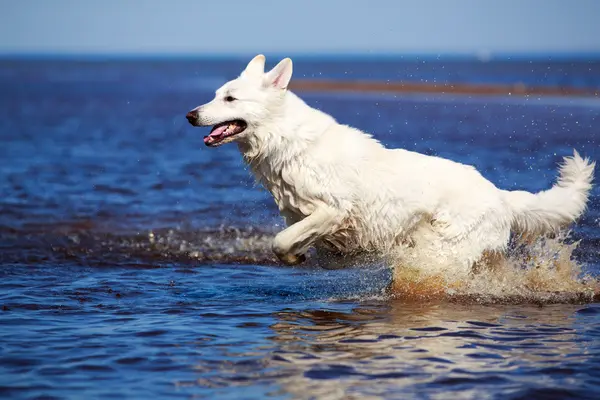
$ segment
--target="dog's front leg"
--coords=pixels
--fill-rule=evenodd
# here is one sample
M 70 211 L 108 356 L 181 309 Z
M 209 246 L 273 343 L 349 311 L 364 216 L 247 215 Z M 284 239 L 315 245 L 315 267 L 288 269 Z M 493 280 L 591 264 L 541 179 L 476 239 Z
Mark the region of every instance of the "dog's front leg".
M 343 214 L 331 207 L 326 205 L 320 205 L 312 214 L 282 231 L 274 238 L 273 245 L 273 250 L 279 259 L 286 264 L 291 265 L 299 264 L 305 260 L 305 254 L 309 248 L 316 240 L 324 235 L 335 232 L 343 220 Z

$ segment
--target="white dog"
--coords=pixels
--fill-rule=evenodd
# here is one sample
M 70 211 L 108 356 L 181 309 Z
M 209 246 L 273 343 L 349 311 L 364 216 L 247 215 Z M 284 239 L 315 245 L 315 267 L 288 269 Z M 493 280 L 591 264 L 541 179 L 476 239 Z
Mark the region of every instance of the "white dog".
M 353 259 L 360 254 L 395 254 L 406 262 L 427 272 L 438 273 L 443 270 L 454 275 L 464 274 L 488 252 L 502 254 L 507 248 L 511 234 L 537 234 L 555 230 L 576 220 L 585 210 L 595 165 L 575 152 L 573 157 L 565 157 L 557 184 L 549 190 L 535 194 L 523 191 L 507 191 L 498 189 L 471 166 L 400 149 L 387 149 L 369 135 L 351 127 L 340 124 L 331 116 L 312 108 L 287 89 L 292 75 L 292 62 L 288 57 L 268 72 L 264 72 L 265 56 L 257 55 L 238 78 L 227 83 L 217 90 L 214 100 L 189 112 L 186 117 L 193 126 L 214 126 L 203 142 L 212 147 L 235 141 L 255 176 L 273 196 L 288 227 L 274 237 L 273 252 L 287 265 L 304 261 L 306 252 L 313 246 L 319 254 Z

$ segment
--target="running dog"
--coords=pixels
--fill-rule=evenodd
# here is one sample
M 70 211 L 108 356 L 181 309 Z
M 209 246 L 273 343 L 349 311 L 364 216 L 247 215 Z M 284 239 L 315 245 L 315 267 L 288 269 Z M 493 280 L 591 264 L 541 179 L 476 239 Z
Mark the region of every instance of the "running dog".
M 259 55 L 251 60 L 240 76 L 219 88 L 213 100 L 187 113 L 187 119 L 193 126 L 213 126 L 204 140 L 206 146 L 214 148 L 234 141 L 257 179 L 272 195 L 287 225 L 274 239 L 271 249 L 283 263 L 292 265 L 303 262 L 309 249 L 314 248 L 318 255 L 347 258 L 361 254 L 397 254 L 405 261 L 433 273 L 445 270 L 457 275 L 466 273 L 487 254 L 505 252 L 512 234 L 536 235 L 554 231 L 575 221 L 584 212 L 592 184 L 595 163 L 583 158 L 575 151 L 573 156 L 564 158 L 556 184 L 548 190 L 537 193 L 501 190 L 485 178 L 473 167 L 441 158 L 400 149 L 387 149 L 369 134 L 339 123 L 331 116 L 308 105 L 288 89 L 293 70 L 291 58 L 284 59 L 268 72 L 264 72 L 265 56 Z

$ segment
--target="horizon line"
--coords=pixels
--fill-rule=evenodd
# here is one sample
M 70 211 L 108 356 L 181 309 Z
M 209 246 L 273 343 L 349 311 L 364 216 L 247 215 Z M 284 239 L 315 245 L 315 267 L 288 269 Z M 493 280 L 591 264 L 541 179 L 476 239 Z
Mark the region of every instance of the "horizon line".
M 600 61 L 600 50 L 595 51 L 563 51 L 551 52 L 543 51 L 491 52 L 486 51 L 460 52 L 413 52 L 391 51 L 296 51 L 288 52 L 276 51 L 262 52 L 267 57 L 295 57 L 305 59 L 315 58 L 322 59 L 365 58 L 413 59 L 476 60 L 482 61 L 563 60 L 587 59 L 584 61 Z M 6 52 L 0 51 L 0 60 L 13 59 L 79 59 L 90 60 L 103 58 L 126 59 L 233 59 L 253 57 L 261 52 L 240 51 L 234 52 L 137 52 L 124 51 L 100 52 L 40 51 Z

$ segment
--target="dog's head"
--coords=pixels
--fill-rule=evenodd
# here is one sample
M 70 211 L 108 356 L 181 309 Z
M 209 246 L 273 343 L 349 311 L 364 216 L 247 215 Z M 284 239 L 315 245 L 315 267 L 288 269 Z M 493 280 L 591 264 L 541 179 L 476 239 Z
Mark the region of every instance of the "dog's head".
M 193 126 L 213 126 L 209 135 L 204 138 L 204 143 L 208 146 L 214 147 L 243 138 L 258 131 L 262 124 L 268 123 L 274 115 L 279 112 L 285 100 L 285 96 L 292 74 L 292 61 L 288 58 L 283 60 L 269 72 L 264 73 L 265 59 L 264 55 L 259 55 L 252 59 L 238 78 L 228 82 L 218 89 L 213 100 L 190 111 L 186 117 Z

